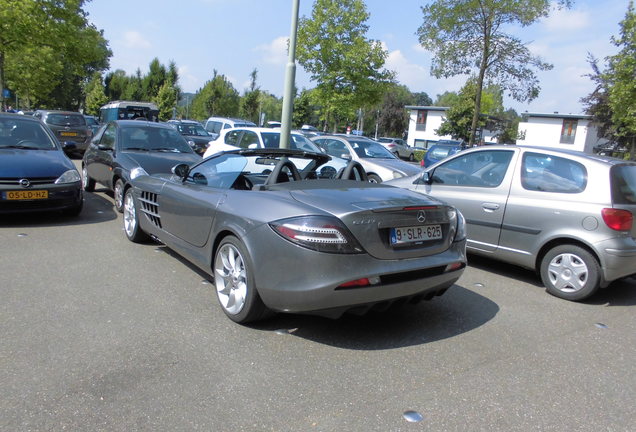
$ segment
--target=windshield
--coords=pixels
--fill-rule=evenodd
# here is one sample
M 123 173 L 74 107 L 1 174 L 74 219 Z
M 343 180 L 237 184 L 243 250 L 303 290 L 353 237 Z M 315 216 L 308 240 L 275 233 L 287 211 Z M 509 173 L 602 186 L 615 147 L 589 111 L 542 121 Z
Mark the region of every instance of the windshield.
M 350 139 L 349 142 L 352 147 L 356 153 L 360 158 L 368 158 L 391 159 L 395 159 L 392 153 L 380 144 L 376 142 L 368 140 L 362 140 Z
M 121 133 L 121 138 L 122 142 L 121 146 L 122 150 L 137 150 L 192 153 L 193 152 L 183 137 L 175 130 L 171 128 L 163 128 L 139 125 L 141 126 L 133 126 L 122 128 Z
M 204 128 L 201 124 L 186 124 L 182 123 L 177 125 L 177 129 L 182 135 L 193 136 L 209 136 L 208 132 Z
M 322 151 L 312 142 L 303 135 L 299 134 L 291 134 L 290 148 L 293 149 L 317 153 L 322 153 Z M 280 144 L 280 132 L 264 132 L 261 135 L 263 140 L 264 148 L 279 148 Z
M 80 114 L 75 115 L 73 114 L 49 114 L 46 118 L 46 123 L 53 125 L 62 126 L 85 126 L 86 122 L 84 116 Z
M 43 127 L 39 122 L 27 121 L 18 119 L 0 119 L 0 148 L 16 148 L 30 150 L 53 150 L 57 148 L 55 143 L 52 139 L 46 132 Z

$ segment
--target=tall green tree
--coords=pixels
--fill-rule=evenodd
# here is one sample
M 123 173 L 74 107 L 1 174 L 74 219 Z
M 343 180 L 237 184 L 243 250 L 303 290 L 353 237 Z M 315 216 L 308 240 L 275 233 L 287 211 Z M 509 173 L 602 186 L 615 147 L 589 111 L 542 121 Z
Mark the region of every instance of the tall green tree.
M 433 53 L 431 68 L 431 74 L 437 78 L 468 74 L 476 75 L 477 90 L 474 104 L 476 108 L 472 119 L 469 143 L 473 143 L 481 109 L 482 90 L 486 82 L 494 83 L 506 90 L 516 101 L 530 101 L 538 96 L 540 89 L 535 70 L 550 70 L 552 66 L 531 53 L 526 45 L 518 38 L 505 32 L 512 26 L 518 25 L 525 27 L 549 15 L 553 0 L 435 0 L 422 8 L 424 19 L 417 31 L 421 45 Z M 556 0 L 560 6 L 570 7 L 572 0 Z
M 142 78 L 143 100 L 152 100 L 158 95 L 159 89 L 163 86 L 167 79 L 167 70 L 165 66 L 161 64 L 158 58 L 154 58 L 149 65 L 149 72 Z
M 191 114 L 193 118 L 207 118 L 211 116 L 216 116 L 237 117 L 239 113 L 240 97 L 238 92 L 225 76 L 214 70 L 212 80 L 206 82 L 204 86 L 197 93 L 192 101 Z
M 259 117 L 261 105 L 261 92 L 257 84 L 257 80 L 258 72 L 256 68 L 250 73 L 250 85 L 248 89 L 247 88 L 241 100 L 240 109 L 240 116 L 245 119 L 252 121 L 257 124 L 259 124 Z
M 34 104 L 72 108 L 78 108 L 83 102 L 82 90 L 94 72 L 108 69 L 108 58 L 112 55 L 102 33 L 87 21 L 87 13 L 83 10 L 84 0 L 3 0 L 0 4 L 0 88 L 8 87 L 21 95 L 27 94 Z M 26 66 L 31 70 L 25 79 Z M 47 74 L 43 73 L 41 69 L 47 69 Z
M 430 106 L 434 103 L 433 102 L 430 96 L 425 92 L 415 92 L 417 93 L 413 93 L 414 101 L 414 105 L 421 106 Z
M 636 17 L 633 2 L 630 1 L 625 17 L 620 23 L 620 36 L 611 38 L 613 43 L 620 51 L 615 55 L 608 57 L 608 68 L 604 78 L 607 82 L 609 103 L 613 123 L 620 126 L 616 131 L 617 135 L 630 141 L 632 145 L 631 157 L 636 160 L 636 81 L 635 77 L 636 71 Z
M 85 90 L 86 94 L 85 109 L 86 114 L 98 116 L 100 107 L 107 103 L 108 99 L 105 93 L 105 89 L 102 80 L 101 73 L 95 72 L 87 85 Z
M 416 104 L 416 96 L 412 93 L 404 85 L 391 85 L 387 90 L 384 95 L 382 102 L 379 106 L 377 120 L 378 132 L 380 136 L 402 137 L 404 133 L 408 130 L 409 116 L 405 106 Z M 374 122 L 367 122 L 372 124 Z
M 472 129 L 474 116 L 476 111 L 475 95 L 478 91 L 477 79 L 469 79 L 459 92 L 456 99 L 445 114 L 445 118 L 440 127 L 435 131 L 439 135 L 450 135 L 455 139 L 460 139 L 467 142 L 475 135 Z M 501 117 L 503 113 L 502 90 L 497 86 L 490 86 L 483 90 L 481 110 L 478 116 L 477 128 L 481 129 L 485 127 L 490 116 L 497 116 Z
M 316 0 L 313 6 L 311 17 L 302 17 L 299 22 L 297 41 L 297 58 L 299 63 L 310 75 L 312 81 L 316 82 L 314 96 L 319 105 L 323 107 L 325 118 L 330 120 L 335 131 L 339 122 L 353 119 L 359 108 L 379 102 L 387 83 L 393 80 L 394 74 L 384 68 L 387 53 L 378 41 L 367 39 L 366 35 L 368 30 L 367 22 L 369 15 L 363 0 Z

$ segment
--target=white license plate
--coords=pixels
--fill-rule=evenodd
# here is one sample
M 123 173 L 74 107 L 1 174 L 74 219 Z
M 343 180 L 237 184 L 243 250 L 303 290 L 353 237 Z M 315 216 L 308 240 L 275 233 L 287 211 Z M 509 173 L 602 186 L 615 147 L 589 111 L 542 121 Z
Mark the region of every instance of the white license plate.
M 442 239 L 442 232 L 441 225 L 425 225 L 423 226 L 418 226 L 394 228 L 390 229 L 390 240 L 392 245 L 406 244 L 431 240 Z

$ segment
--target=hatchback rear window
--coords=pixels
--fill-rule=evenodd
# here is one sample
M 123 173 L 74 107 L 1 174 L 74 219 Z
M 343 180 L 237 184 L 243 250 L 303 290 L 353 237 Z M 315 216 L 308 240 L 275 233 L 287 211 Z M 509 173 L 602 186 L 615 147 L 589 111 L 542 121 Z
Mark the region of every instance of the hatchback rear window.
M 527 190 L 560 193 L 579 193 L 585 190 L 587 182 L 587 171 L 584 165 L 578 162 L 568 159 L 540 153 L 526 152 L 523 157 L 521 177 L 522 186 Z
M 86 124 L 85 118 L 81 114 L 75 115 L 53 114 L 47 115 L 46 123 L 53 125 L 64 126 L 85 126 Z
M 636 204 L 636 165 L 620 165 L 612 168 L 611 173 L 612 201 L 616 204 Z

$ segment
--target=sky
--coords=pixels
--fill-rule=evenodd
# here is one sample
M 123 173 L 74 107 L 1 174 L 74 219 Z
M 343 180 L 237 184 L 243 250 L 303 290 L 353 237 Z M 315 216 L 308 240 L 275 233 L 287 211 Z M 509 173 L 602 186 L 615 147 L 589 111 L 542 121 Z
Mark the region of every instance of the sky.
M 182 91 L 196 93 L 217 72 L 226 76 L 241 94 L 249 85 L 251 72 L 257 68 L 257 86 L 279 97 L 283 95 L 287 55 L 287 43 L 291 30 L 292 0 L 138 0 L 93 0 L 85 5 L 89 21 L 103 31 L 113 55 L 110 60 L 110 70 L 122 69 L 131 76 L 139 68 L 144 75 L 155 57 L 166 66 L 173 60 L 178 67 Z M 602 60 L 618 50 L 611 42 L 611 36 L 619 36 L 619 23 L 625 16 L 629 0 L 574 0 L 572 9 L 554 11 L 550 16 L 528 27 L 512 27 L 507 30 L 528 45 L 531 52 L 554 66 L 552 70 L 537 73 L 541 88 L 541 94 L 532 102 L 517 102 L 505 95 L 504 106 L 518 112 L 583 114 L 580 98 L 589 94 L 595 88 L 587 75 L 592 71 L 586 59 L 589 53 Z M 367 38 L 381 41 L 388 53 L 386 67 L 396 72 L 396 80 L 414 92 L 426 92 L 432 99 L 446 91 L 459 91 L 467 76 L 458 76 L 448 79 L 437 79 L 430 75 L 431 54 L 420 46 L 416 32 L 422 21 L 421 6 L 429 2 L 425 0 L 365 0 L 369 17 Z M 297 64 L 296 85 L 299 89 L 315 87 L 308 74 Z M 299 17 L 310 17 L 314 1 L 300 0 Z

